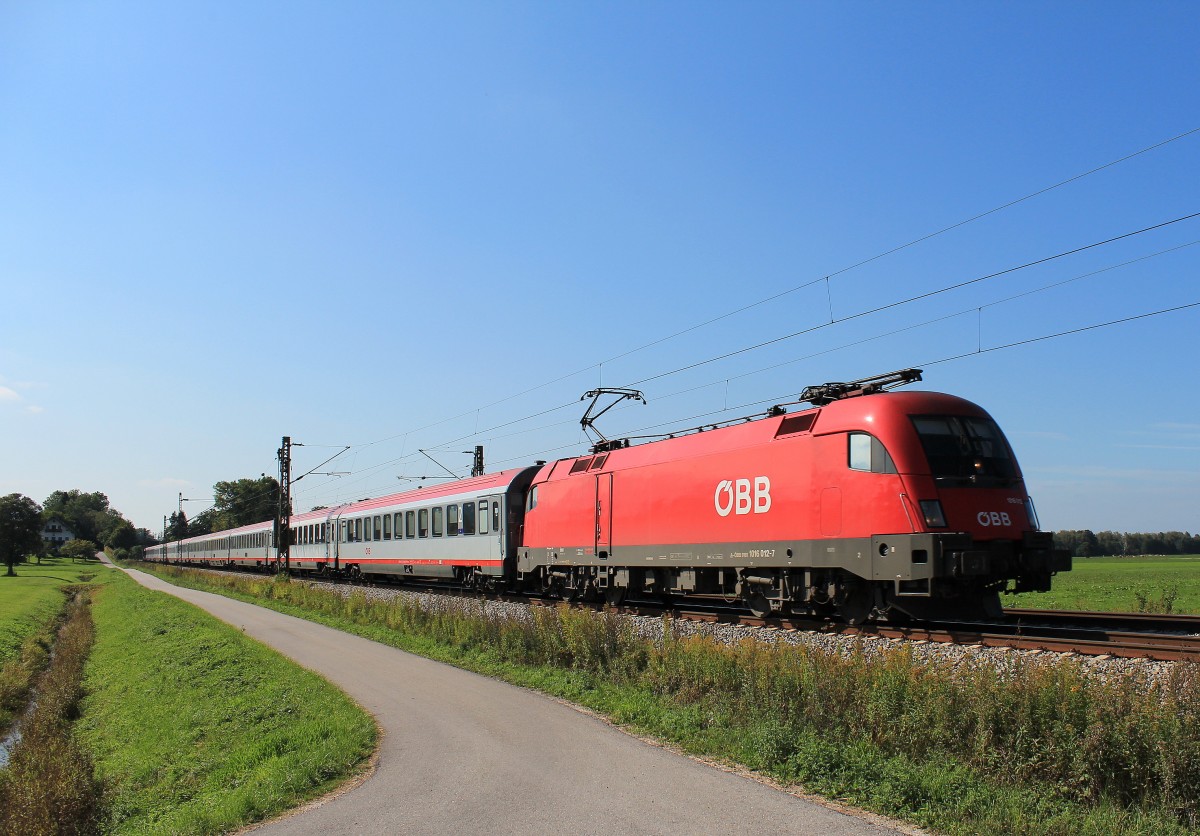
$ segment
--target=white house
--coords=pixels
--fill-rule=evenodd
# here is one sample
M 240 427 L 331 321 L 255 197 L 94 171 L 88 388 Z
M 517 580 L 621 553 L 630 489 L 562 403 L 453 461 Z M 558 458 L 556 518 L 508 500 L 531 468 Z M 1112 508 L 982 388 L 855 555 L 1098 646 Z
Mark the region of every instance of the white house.
M 75 536 L 62 519 L 57 517 L 53 517 L 45 523 L 41 532 L 42 539 L 56 549 L 66 542 L 75 539 Z

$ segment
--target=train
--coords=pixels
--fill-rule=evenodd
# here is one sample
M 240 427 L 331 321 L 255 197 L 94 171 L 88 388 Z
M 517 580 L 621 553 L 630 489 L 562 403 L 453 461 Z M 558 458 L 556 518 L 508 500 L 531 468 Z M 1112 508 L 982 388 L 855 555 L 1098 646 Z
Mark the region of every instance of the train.
M 292 515 L 285 563 L 288 571 L 353 578 L 448 582 L 464 588 L 545 594 L 565 600 L 658 601 L 702 599 L 737 606 L 759 616 L 791 614 L 860 622 L 987 618 L 1001 615 L 1001 593 L 1049 590 L 1053 574 L 1071 569 L 1070 553 L 1054 548 L 1052 534 L 1041 529 L 1013 450 L 994 419 L 982 407 L 952 394 L 894 389 L 920 379 L 920 370 L 909 369 L 857 381 L 808 387 L 792 411 L 781 404 L 761 415 L 642 443 L 603 440 L 588 453 Z M 150 561 L 220 567 L 281 568 L 274 520 L 150 547 L 144 557 Z

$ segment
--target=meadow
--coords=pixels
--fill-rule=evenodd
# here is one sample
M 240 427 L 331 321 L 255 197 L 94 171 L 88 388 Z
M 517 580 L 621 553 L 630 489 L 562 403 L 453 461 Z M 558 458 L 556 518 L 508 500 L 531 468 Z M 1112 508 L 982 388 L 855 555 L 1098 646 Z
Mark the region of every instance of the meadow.
M 1020 595 L 1002 597 L 1004 606 L 1009 607 L 1116 612 L 1169 612 L 1200 615 L 1200 555 L 1179 556 L 1151 556 L 1075 558 L 1072 571 L 1054 576 L 1051 592 L 1045 593 L 1024 593 Z

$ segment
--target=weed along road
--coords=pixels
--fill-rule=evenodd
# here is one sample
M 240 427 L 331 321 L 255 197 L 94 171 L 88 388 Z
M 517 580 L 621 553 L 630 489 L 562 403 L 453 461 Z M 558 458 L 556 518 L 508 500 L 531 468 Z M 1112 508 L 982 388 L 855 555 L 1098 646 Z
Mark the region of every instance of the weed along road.
M 142 584 L 186 599 L 329 679 L 373 714 L 383 730 L 377 770 L 357 788 L 293 815 L 258 827 L 255 834 L 577 833 L 758 834 L 768 831 L 801 834 L 880 834 L 898 832 L 888 826 L 810 802 L 751 779 L 717 769 L 634 738 L 596 718 L 544 696 L 287 615 L 215 595 L 176 587 L 139 572 L 130 572 Z

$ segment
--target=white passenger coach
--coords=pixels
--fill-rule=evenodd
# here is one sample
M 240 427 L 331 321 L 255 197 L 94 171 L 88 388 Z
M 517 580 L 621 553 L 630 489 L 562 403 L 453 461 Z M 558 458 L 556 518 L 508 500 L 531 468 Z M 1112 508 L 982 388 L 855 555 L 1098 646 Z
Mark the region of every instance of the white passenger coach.
M 289 566 L 292 570 L 350 576 L 394 576 L 453 579 L 467 586 L 489 586 L 504 574 L 506 562 L 515 562 L 519 534 L 510 521 L 520 516 L 510 512 L 523 507 L 526 491 L 538 467 L 520 468 L 295 515 L 290 520 Z M 157 562 L 236 567 L 267 568 L 277 564 L 272 521 L 147 548 L 145 558 Z

